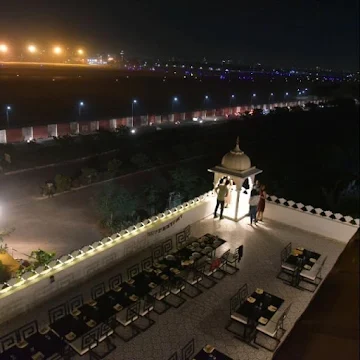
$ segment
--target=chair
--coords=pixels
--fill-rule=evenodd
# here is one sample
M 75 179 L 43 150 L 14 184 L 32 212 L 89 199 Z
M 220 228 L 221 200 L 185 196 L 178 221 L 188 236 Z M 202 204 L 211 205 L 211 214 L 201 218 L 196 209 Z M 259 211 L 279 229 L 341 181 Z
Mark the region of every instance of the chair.
M 20 341 L 23 340 L 25 340 L 31 336 L 37 333 L 38 333 L 38 324 L 36 320 L 33 321 L 23 326 L 16 331 L 18 332 Z
M 162 244 L 160 244 L 152 248 L 152 254 L 153 260 L 155 260 L 159 259 L 163 257 L 163 249 Z
M 316 289 L 320 284 L 322 280 L 322 270 L 327 260 L 327 255 L 318 266 L 317 272 L 316 273 L 313 278 L 306 276 L 305 276 L 300 273 L 299 276 L 301 282 L 304 283 L 312 285 L 312 287 L 297 286 L 302 290 L 305 290 L 311 292 L 315 292 Z M 316 266 L 316 265 L 317 264 L 313 265 Z
M 140 307 L 137 309 L 138 313 L 138 317 L 131 325 L 138 329 L 139 331 L 144 332 L 149 329 L 149 328 L 155 324 L 154 320 L 150 318 L 150 313 L 154 308 L 154 299 L 149 295 L 147 295 L 144 299 L 143 309 L 143 313 L 140 312 Z
M 74 310 L 80 308 L 84 303 L 82 294 L 80 294 L 70 299 L 67 303 L 67 307 L 68 313 L 70 313 Z
M 163 303 L 164 302 L 172 307 L 177 308 L 178 308 L 187 301 L 182 296 L 181 298 L 180 292 L 185 288 L 184 281 L 180 278 L 175 277 L 173 281 L 169 283 L 170 294 L 163 299 Z
M 230 255 L 230 249 L 223 253 L 219 259 L 220 259 L 220 261 L 219 266 L 218 266 L 214 268 L 212 273 L 211 276 L 217 280 L 222 280 L 227 274 L 227 273 L 224 269 L 224 268 L 226 265 L 226 263 Z
M 17 331 L 14 331 L 0 338 L 0 355 L 3 351 L 4 352 L 17 344 L 19 340 L 18 337 Z
M 243 245 L 242 245 L 235 249 L 234 253 L 230 253 L 227 258 L 226 261 L 225 265 L 223 269 L 227 274 L 232 275 L 236 273 L 239 269 L 238 270 L 237 264 L 241 259 L 243 255 Z M 230 268 L 231 270 L 227 269 Z
M 178 356 L 177 352 L 174 352 L 169 358 L 168 360 L 178 360 Z
M 52 324 L 58 320 L 64 317 L 68 314 L 67 309 L 67 305 L 68 304 L 64 303 L 52 308 L 48 311 L 49 320 L 50 324 Z
M 141 272 L 140 267 L 140 265 L 138 264 L 134 264 L 134 265 L 127 269 L 127 273 L 128 279 L 129 280 L 137 275 Z
M 103 282 L 101 283 L 100 283 L 91 288 L 91 297 L 93 300 L 97 300 L 96 299 L 106 293 L 105 283 Z
M 253 344 L 256 334 L 257 318 L 258 314 L 255 312 L 248 318 L 236 312 L 246 300 L 248 296 L 248 291 L 247 284 L 244 284 L 230 300 L 230 320 L 226 328 L 230 332 L 239 340 L 251 346 L 255 347 Z
M 176 234 L 176 245 L 177 249 L 179 249 L 183 248 L 188 238 L 186 235 L 185 231 L 182 231 Z
M 79 355 L 83 355 L 90 350 L 96 347 L 99 341 L 100 335 L 100 327 L 96 326 L 98 327 L 93 328 L 81 337 L 81 349 L 76 351 Z
M 163 255 L 164 256 L 170 253 L 172 250 L 173 248 L 172 239 L 171 237 L 169 238 L 162 243 Z
M 291 303 L 284 311 L 283 313 L 279 313 L 278 317 L 275 319 L 271 319 L 267 325 L 262 327 L 258 327 L 254 340 L 254 343 L 267 350 L 273 352 L 276 350 L 280 342 L 286 331 L 284 327 L 284 322 L 287 317 L 289 311 L 291 306 Z M 266 343 L 264 340 L 270 341 L 270 344 Z M 270 346 L 272 342 L 275 346 Z M 278 315 L 275 313 L 274 318 Z
M 95 339 L 96 346 L 93 348 L 89 350 L 89 360 L 100 360 L 105 358 L 106 357 L 116 349 L 116 345 L 113 343 L 109 337 L 106 337 L 105 340 L 100 343 L 99 342 L 99 341 Z
M 162 300 L 164 300 L 166 296 L 170 295 L 169 283 L 165 282 L 164 283 L 160 285 L 159 291 L 153 296 L 154 300 L 154 306 L 153 310 L 156 314 L 160 315 L 164 313 L 171 308 L 171 306 L 165 302 Z
M 122 283 L 122 276 L 120 272 L 119 274 L 115 275 L 109 279 L 108 283 L 109 287 L 109 289 L 113 290 L 117 288 L 119 288 Z
M 216 285 L 217 283 L 216 281 L 211 278 L 208 274 L 212 274 L 211 266 L 212 265 L 206 262 L 197 267 L 197 269 L 196 269 L 201 277 L 199 281 L 197 283 L 203 287 L 207 289 L 209 289 Z
M 291 264 L 287 263 L 287 260 L 291 254 L 292 248 L 292 244 L 291 242 L 283 248 L 280 255 L 281 263 L 281 265 L 279 273 L 278 272 L 277 278 L 287 281 L 290 279 L 287 275 L 287 278 L 283 278 L 282 279 L 281 274 L 292 275 L 295 269 L 295 266 Z
M 152 268 L 154 260 L 153 262 L 153 256 L 151 256 L 146 258 L 141 261 L 141 267 L 143 272 L 144 270 Z
M 181 360 L 191 360 L 193 357 L 195 350 L 195 345 L 194 338 L 188 342 L 181 351 L 182 356 Z

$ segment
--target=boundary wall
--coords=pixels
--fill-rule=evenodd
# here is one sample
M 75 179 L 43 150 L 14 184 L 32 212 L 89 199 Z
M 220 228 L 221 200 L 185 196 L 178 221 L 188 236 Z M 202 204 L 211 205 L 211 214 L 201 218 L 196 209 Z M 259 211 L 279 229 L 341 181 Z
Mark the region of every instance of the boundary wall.
M 80 134 L 84 135 L 94 133 L 100 129 L 113 131 L 122 126 L 132 127 L 132 117 L 125 117 L 107 120 L 85 121 L 53 124 L 29 127 L 4 129 L 0 129 L 0 144 L 13 143 L 35 140 L 40 140 L 68 135 L 76 135 Z M 242 114 L 253 109 L 271 110 L 277 107 L 286 107 L 301 106 L 309 102 L 318 103 L 323 100 L 297 100 L 293 101 L 258 105 L 251 105 L 221 108 L 222 109 L 200 110 L 189 112 L 178 113 L 159 115 L 150 115 L 134 116 L 134 127 L 146 126 L 167 123 L 179 122 L 197 117 L 229 116 Z

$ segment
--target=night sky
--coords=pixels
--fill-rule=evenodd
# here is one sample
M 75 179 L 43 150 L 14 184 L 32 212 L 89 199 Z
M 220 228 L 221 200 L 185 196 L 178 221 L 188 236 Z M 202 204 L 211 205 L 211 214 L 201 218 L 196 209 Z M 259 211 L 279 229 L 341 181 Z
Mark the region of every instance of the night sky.
M 161 57 L 169 58 L 173 56 L 188 60 L 206 57 L 209 61 L 231 58 L 247 63 L 259 62 L 265 65 L 308 67 L 320 66 L 326 68 L 358 70 L 359 64 L 359 12 L 357 0 L 304 0 L 290 1 L 286 0 L 264 1 L 210 1 L 196 0 L 190 1 L 122 0 L 72 0 L 5 0 L 0 2 L 0 40 L 24 46 L 28 42 L 47 42 L 52 45 L 56 42 L 76 46 L 81 45 L 98 52 L 117 52 L 123 49 L 128 56 Z

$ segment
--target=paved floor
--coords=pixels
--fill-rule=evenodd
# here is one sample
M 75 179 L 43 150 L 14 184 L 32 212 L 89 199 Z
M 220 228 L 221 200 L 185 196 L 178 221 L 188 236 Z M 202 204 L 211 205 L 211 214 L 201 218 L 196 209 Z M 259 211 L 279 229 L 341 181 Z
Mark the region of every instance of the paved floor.
M 277 360 L 286 360 L 290 359 L 297 360 L 339 359 L 354 360 L 359 359 L 359 293 L 359 279 L 360 231 L 358 231 L 346 247 L 320 289 L 316 297 L 298 321 L 290 335 L 274 357 Z
M 259 287 L 286 300 L 284 304 L 292 304 L 285 326 L 289 330 L 307 307 L 314 294 L 298 290 L 288 286 L 276 278 L 280 263 L 280 251 L 290 240 L 294 246 L 301 246 L 312 249 L 320 253 L 329 256 L 323 270 L 324 276 L 330 271 L 345 245 L 319 236 L 272 221 L 267 220 L 261 225 L 254 227 L 249 226 L 247 217 L 237 224 L 228 220 L 219 221 L 210 217 L 192 225 L 192 235 L 199 236 L 207 232 L 215 234 L 228 241 L 219 250 L 220 254 L 229 247 L 233 249 L 240 245 L 244 245 L 244 256 L 240 264 L 240 271 L 235 275 L 226 277 L 210 290 L 204 290 L 203 294 L 194 299 L 189 299 L 178 309 L 172 309 L 162 315 L 151 315 L 156 322 L 154 326 L 128 343 L 116 340 L 117 350 L 106 359 L 119 360 L 144 360 L 142 359 L 157 360 L 168 359 L 173 352 L 181 349 L 190 339 L 194 338 L 196 349 L 200 349 L 206 344 L 212 344 L 236 360 L 254 360 L 271 359 L 272 354 L 264 350 L 256 350 L 240 342 L 224 329 L 229 319 L 229 301 L 232 296 L 244 283 L 248 284 L 249 292 Z M 126 270 L 129 266 L 147 256 L 151 250 L 147 250 L 136 256 L 121 263 L 114 269 L 100 275 L 89 282 L 81 285 L 36 309 L 31 312 L 2 325 L 0 331 L 0 336 L 25 323 L 34 319 L 34 313 L 40 323 L 47 322 L 47 310 L 80 293 L 84 295 L 85 300 L 90 298 L 90 288 L 120 271 L 126 279 Z

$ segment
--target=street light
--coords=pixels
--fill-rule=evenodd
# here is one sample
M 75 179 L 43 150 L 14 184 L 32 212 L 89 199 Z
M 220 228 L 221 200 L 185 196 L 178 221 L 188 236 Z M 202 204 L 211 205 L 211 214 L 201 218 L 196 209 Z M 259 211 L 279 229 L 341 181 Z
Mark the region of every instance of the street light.
M 7 53 L 8 51 L 8 46 L 5 44 L 0 44 L 0 53 Z
M 27 50 L 31 53 L 36 53 L 37 51 L 37 50 L 36 46 L 32 45 L 29 45 L 27 48 Z
M 235 98 L 235 96 L 236 95 L 232 94 L 229 101 L 229 106 L 231 107 L 232 102 Z
M 137 101 L 135 98 L 132 102 L 132 129 L 134 126 L 134 105 L 138 104 L 137 103 Z
M 82 101 L 80 101 L 78 107 L 79 117 L 81 117 L 81 113 L 82 109 L 84 106 L 84 102 Z
M 270 93 L 268 103 L 270 103 L 271 99 L 274 95 L 273 93 Z
M 177 103 L 178 103 L 179 99 L 177 96 L 174 96 L 171 103 L 171 112 L 174 112 L 174 104 Z
M 78 55 L 83 55 L 84 54 L 84 50 L 82 49 L 78 49 L 77 51 Z
M 62 52 L 63 51 L 61 47 L 57 46 L 53 48 L 53 53 L 57 55 L 61 54 Z
M 251 97 L 250 107 L 252 104 L 253 99 L 257 98 L 256 97 L 256 95 L 254 92 Z
M 9 106 L 6 106 L 6 111 L 7 125 L 9 128 L 9 118 L 10 118 L 9 114 L 11 110 L 11 106 L 7 105 Z

